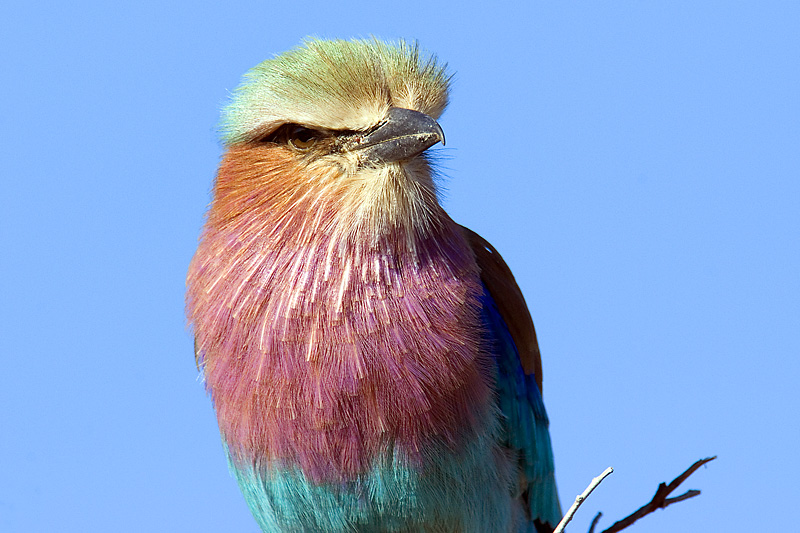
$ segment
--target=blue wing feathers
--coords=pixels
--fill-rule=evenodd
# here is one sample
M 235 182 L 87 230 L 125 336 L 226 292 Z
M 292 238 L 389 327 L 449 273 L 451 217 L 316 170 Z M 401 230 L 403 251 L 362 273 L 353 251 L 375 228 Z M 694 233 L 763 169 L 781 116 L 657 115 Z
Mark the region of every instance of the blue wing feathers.
M 526 501 L 531 519 L 555 526 L 562 517 L 556 489 L 554 474 L 554 462 L 548 428 L 549 423 L 541 395 L 534 374 L 525 374 L 513 339 L 491 295 L 485 289 L 482 298 L 482 316 L 488 341 L 495 357 L 497 373 L 496 386 L 496 398 L 504 420 L 501 425 L 506 446 L 518 457 L 520 471 L 524 474 L 519 491 Z

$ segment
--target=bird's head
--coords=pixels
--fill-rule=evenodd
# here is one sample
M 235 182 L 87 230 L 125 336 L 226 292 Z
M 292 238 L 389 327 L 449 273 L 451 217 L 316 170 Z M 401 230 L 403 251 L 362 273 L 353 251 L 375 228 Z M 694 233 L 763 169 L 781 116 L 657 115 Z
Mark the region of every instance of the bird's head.
M 247 198 L 258 200 L 304 198 L 317 208 L 324 205 L 349 228 L 367 228 L 376 235 L 398 226 L 412 226 L 423 233 L 439 203 L 425 150 L 439 142 L 444 143 L 444 133 L 436 121 L 447 105 L 449 76 L 434 57 L 422 57 L 417 46 L 405 43 L 389 44 L 374 40 L 307 40 L 302 46 L 259 64 L 246 74 L 224 111 L 220 129 L 228 151 L 217 184 L 231 191 L 249 189 Z M 285 203 L 276 207 L 303 209 L 299 203 Z M 226 174 L 226 164 L 235 170 Z

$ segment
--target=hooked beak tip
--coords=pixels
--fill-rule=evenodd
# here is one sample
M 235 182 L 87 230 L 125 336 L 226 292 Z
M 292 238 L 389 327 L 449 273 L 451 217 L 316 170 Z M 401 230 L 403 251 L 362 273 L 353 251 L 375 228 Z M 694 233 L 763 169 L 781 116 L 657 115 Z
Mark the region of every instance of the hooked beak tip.
M 436 132 L 438 135 L 440 139 L 442 146 L 446 146 L 446 141 L 445 136 L 443 130 L 440 125 L 436 121 Z
M 445 145 L 445 136 L 443 130 L 436 120 L 425 114 L 414 110 L 402 108 L 390 108 L 385 122 L 365 137 L 357 149 L 362 149 L 369 158 L 375 161 L 398 161 L 413 158 L 439 142 Z

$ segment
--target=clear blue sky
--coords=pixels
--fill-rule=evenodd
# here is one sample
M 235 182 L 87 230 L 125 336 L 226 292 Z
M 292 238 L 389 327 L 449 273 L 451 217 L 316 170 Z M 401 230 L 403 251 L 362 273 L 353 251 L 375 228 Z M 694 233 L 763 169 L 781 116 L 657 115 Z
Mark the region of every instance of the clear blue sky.
M 796 530 L 798 517 L 789 509 L 800 473 L 800 24 L 799 2 L 583 2 L 579 3 L 393 2 L 390 8 L 362 2 L 78 2 L 11 3 L 0 9 L 2 204 L 0 211 L 0 532 L 257 532 L 226 465 L 210 403 L 197 376 L 183 312 L 184 275 L 194 250 L 221 149 L 213 133 L 220 106 L 248 68 L 309 36 L 415 38 L 457 72 L 450 107 L 440 122 L 447 133 L 445 206 L 454 218 L 490 239 L 512 267 L 531 307 L 544 356 L 545 401 L 550 414 L 562 501 L 565 506 L 607 465 L 617 469 L 580 510 L 572 531 L 583 532 L 597 509 L 606 527 L 650 499 L 659 481 L 669 481 L 696 459 L 716 453 L 721 457 L 686 483 L 704 495 L 650 516 L 630 532 Z

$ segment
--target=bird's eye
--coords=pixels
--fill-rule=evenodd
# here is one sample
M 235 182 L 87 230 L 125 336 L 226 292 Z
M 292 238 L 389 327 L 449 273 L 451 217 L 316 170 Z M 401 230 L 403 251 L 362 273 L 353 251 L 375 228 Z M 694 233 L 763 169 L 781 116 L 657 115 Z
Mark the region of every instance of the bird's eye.
M 301 151 L 305 151 L 311 148 L 317 141 L 316 133 L 314 130 L 300 126 L 297 126 L 288 132 L 288 140 L 291 146 Z

